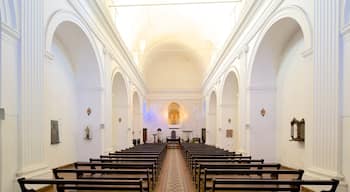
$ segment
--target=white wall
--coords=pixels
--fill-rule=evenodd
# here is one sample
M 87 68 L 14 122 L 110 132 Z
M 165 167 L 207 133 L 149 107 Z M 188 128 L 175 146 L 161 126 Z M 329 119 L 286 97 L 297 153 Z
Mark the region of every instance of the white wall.
M 167 136 L 170 136 L 170 131 L 168 123 L 168 107 L 170 103 L 177 102 L 180 106 L 180 121 L 181 121 L 180 128 L 176 131 L 178 136 L 182 137 L 182 131 L 185 130 L 192 131 L 192 137 L 201 137 L 201 129 L 205 127 L 204 124 L 204 118 L 202 110 L 202 105 L 201 100 L 188 100 L 176 99 L 172 100 L 162 99 L 148 100 L 146 105 L 144 105 L 143 118 L 143 126 L 148 129 L 148 142 L 153 142 L 153 138 L 152 134 L 156 133 L 158 128 L 162 128 L 162 137 L 165 142 Z
M 114 150 L 119 150 L 127 148 L 132 142 L 130 137 L 131 131 L 128 126 L 128 120 L 129 104 L 127 91 L 126 84 L 125 80 L 119 72 L 113 77 L 112 94 L 112 136 L 113 146 Z
M 18 74 L 18 68 L 19 58 L 17 57 L 18 51 L 18 43 L 17 38 L 2 29 L 3 25 L 0 32 L 1 42 L 0 49 L 1 53 L 0 75 L 0 107 L 5 108 L 5 120 L 0 120 L 0 159 L 1 166 L 0 167 L 1 171 L 0 182 L 0 191 L 12 191 L 17 184 L 14 180 L 16 176 L 18 161 L 19 161 L 17 152 L 19 144 L 18 129 L 17 130 L 18 122 Z
M 220 133 L 219 134 L 218 126 L 217 107 L 218 103 L 217 98 L 217 94 L 214 92 L 212 92 L 208 98 L 207 107 L 208 105 L 206 120 L 206 129 L 207 135 L 206 133 L 207 141 L 206 143 L 210 145 L 217 146 L 218 144 L 218 137 Z
M 239 103 L 238 82 L 236 76 L 234 72 L 230 72 L 230 74 L 225 78 L 224 85 L 222 93 L 222 103 L 220 109 L 221 117 L 221 121 L 220 126 L 222 130 L 220 139 L 221 143 L 220 146 L 227 150 L 234 151 L 238 151 L 239 147 L 239 139 L 240 141 L 239 134 L 240 136 L 239 129 Z M 231 129 L 233 130 L 233 138 L 226 138 L 226 130 Z M 230 118 L 230 123 L 229 121 Z
M 306 138 L 306 143 L 289 141 L 290 137 L 290 122 L 294 117 L 298 120 L 305 119 L 306 123 L 306 129 L 312 128 L 313 115 L 312 117 L 313 109 L 313 68 L 312 63 L 305 63 L 301 54 L 304 46 L 304 40 L 301 31 L 298 31 L 290 40 L 286 46 L 281 59 L 277 76 L 276 85 L 277 90 L 276 97 L 276 118 L 277 122 L 276 127 L 278 161 L 286 166 L 296 168 L 304 168 L 305 154 L 305 145 L 309 142 Z
M 71 163 L 77 160 L 77 145 L 78 121 L 78 94 L 74 70 L 74 65 L 68 55 L 62 43 L 55 37 L 53 41 L 52 52 L 54 55 L 54 61 L 46 66 L 46 71 L 45 78 L 46 76 L 45 93 L 45 116 L 44 120 L 45 130 L 44 136 L 45 144 L 45 155 L 50 167 L 56 167 Z M 59 129 L 60 143 L 55 145 L 51 145 L 50 136 L 51 132 L 50 123 L 51 120 L 59 120 Z
M 343 62 L 343 74 L 342 72 L 343 80 L 343 116 L 342 120 L 343 128 L 343 151 L 342 149 L 343 155 L 343 159 L 342 157 L 343 165 L 343 172 L 346 179 L 346 182 L 349 183 L 350 179 L 350 164 L 347 162 L 350 162 L 350 152 L 349 148 L 350 144 L 350 140 L 348 139 L 350 135 L 350 80 L 350 54 L 348 54 L 350 51 L 350 30 L 347 30 L 344 34 L 343 32 L 344 37 L 343 42 L 342 56 Z M 350 10 L 348 10 L 348 11 L 350 15 Z M 350 26 L 349 24 L 348 27 Z
M 141 108 L 139 95 L 135 92 L 133 96 L 133 102 L 132 119 L 132 138 L 135 139 L 140 139 L 140 142 L 142 142 L 142 108 Z
M 276 139 L 275 116 L 275 101 L 276 97 L 275 93 L 275 89 L 267 88 L 250 88 L 250 97 L 255 99 L 251 99 L 250 106 L 250 119 L 249 132 L 248 132 L 250 140 L 250 152 L 253 157 L 258 158 L 263 158 L 267 161 L 276 161 L 276 152 L 277 146 Z M 266 112 L 265 116 L 262 116 L 260 113 L 263 108 Z

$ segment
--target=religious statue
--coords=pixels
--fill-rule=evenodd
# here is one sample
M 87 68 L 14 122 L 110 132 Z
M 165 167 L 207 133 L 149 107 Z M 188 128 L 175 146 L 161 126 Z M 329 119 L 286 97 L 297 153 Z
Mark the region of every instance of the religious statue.
M 84 131 L 85 131 L 85 138 L 86 140 L 90 140 L 91 138 L 90 128 L 87 126 Z

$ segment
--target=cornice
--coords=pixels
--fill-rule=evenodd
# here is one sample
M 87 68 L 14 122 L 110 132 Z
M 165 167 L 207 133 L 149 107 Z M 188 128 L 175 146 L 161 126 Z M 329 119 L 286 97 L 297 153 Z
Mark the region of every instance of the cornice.
M 183 90 L 165 90 L 163 91 L 151 91 L 146 95 L 147 100 L 199 100 L 203 98 L 202 94 L 201 94 L 200 90 L 195 91 Z

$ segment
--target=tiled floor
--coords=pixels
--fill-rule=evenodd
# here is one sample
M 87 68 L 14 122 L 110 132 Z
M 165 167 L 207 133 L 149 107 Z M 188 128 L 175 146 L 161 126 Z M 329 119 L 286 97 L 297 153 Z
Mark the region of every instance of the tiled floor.
M 168 149 L 163 165 L 160 176 L 160 179 L 155 191 L 158 192 L 194 192 L 195 188 L 192 182 L 191 176 L 189 171 L 186 165 L 180 149 Z

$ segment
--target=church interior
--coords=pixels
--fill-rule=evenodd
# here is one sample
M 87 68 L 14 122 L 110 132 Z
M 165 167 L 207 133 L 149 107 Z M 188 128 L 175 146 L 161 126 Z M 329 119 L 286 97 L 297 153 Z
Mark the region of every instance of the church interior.
M 0 192 L 136 191 L 159 192 L 269 191 L 308 191 L 350 192 L 350 129 L 350 0 L 122 0 L 0 0 Z

